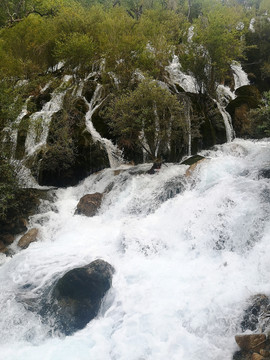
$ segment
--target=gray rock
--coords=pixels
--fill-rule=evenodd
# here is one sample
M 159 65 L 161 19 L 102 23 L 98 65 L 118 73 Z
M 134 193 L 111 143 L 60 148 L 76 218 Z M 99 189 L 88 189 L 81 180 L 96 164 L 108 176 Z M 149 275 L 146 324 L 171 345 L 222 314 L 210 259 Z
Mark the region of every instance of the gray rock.
M 80 329 L 84 328 L 89 321 L 96 317 L 100 308 L 101 303 L 104 296 L 111 286 L 114 269 L 110 264 L 102 260 L 99 259 L 92 262 L 88 265 L 80 268 L 76 268 L 66 273 L 57 283 L 52 293 L 53 301 L 54 299 L 53 310 L 53 314 L 56 320 L 56 327 L 63 333 L 67 335 L 71 334 Z

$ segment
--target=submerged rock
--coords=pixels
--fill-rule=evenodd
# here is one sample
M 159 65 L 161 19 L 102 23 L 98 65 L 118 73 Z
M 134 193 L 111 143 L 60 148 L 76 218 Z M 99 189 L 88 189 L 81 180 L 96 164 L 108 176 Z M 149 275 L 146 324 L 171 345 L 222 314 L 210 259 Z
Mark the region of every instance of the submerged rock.
M 87 323 L 97 315 L 103 298 L 106 293 L 110 288 L 112 283 L 112 277 L 114 270 L 110 264 L 102 260 L 98 259 L 83 267 L 73 269 L 65 274 L 57 283 L 53 291 L 53 299 L 56 301 L 53 307 L 57 328 L 66 335 L 69 335 L 85 327 Z
M 95 216 L 97 213 L 100 207 L 102 202 L 103 194 L 96 192 L 98 193 L 84 195 L 80 200 L 78 204 L 76 209 L 75 214 L 80 215 L 84 215 L 90 217 Z
M 264 168 L 266 169 L 261 169 L 258 174 L 259 176 L 259 178 L 268 178 L 269 180 L 270 176 L 270 168 Z
M 26 234 L 22 236 L 18 243 L 18 246 L 23 249 L 25 249 L 33 242 L 37 241 L 38 234 L 39 232 L 37 228 L 31 228 Z
M 243 332 L 247 330 L 256 331 L 261 330 L 259 331 L 264 331 L 269 324 L 270 303 L 269 299 L 266 295 L 262 294 L 254 295 L 250 300 L 250 304 L 245 311 L 243 319 L 241 323 L 241 327 Z

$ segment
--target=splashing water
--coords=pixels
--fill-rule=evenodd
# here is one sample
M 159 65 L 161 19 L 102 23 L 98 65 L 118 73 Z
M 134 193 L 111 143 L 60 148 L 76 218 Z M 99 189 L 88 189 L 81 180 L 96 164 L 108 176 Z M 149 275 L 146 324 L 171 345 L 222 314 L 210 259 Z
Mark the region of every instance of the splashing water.
M 270 144 L 268 140 L 257 142 L 237 140 L 201 154 L 208 158 L 197 167 L 191 176 L 185 177 L 186 165 L 168 165 L 154 175 L 143 173 L 151 166 L 147 164 L 135 167 L 122 166 L 114 177 L 114 170 L 108 169 L 90 176 L 77 186 L 55 191 L 55 202 L 53 207 L 43 203 L 43 212 L 31 218 L 30 225 L 40 228 L 40 240 L 10 258 L 1 255 L 0 279 L 1 283 L 0 303 L 2 310 L 0 321 L 1 341 L 1 358 L 7 360 L 35 359 L 58 360 L 140 360 L 188 359 L 193 360 L 230 360 L 235 349 L 234 336 L 238 330 L 247 299 L 253 294 L 262 293 L 269 295 L 270 207 L 269 197 L 270 180 L 258 177 L 258 171 L 269 163 L 270 153 Z M 53 322 L 44 324 L 39 316 L 28 308 L 35 308 L 53 282 L 70 269 L 87 264 L 97 258 L 103 258 L 115 267 L 112 289 L 107 295 L 98 317 L 72 336 L 60 337 L 53 331 Z M 111 190 L 105 196 L 99 214 L 92 218 L 74 215 L 76 204 L 84 194 L 104 191 L 110 185 Z

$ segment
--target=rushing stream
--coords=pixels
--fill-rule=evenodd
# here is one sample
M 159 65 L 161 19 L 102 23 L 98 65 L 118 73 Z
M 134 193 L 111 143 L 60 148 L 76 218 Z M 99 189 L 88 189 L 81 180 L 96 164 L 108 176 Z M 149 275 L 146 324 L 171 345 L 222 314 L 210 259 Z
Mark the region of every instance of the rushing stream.
M 0 297 L 1 315 L 0 322 L 1 346 L 0 359 L 11 360 L 166 360 L 220 360 L 231 359 L 235 349 L 234 336 L 239 330 L 239 324 L 250 296 L 259 293 L 270 294 L 270 266 L 268 248 L 270 252 L 270 180 L 259 177 L 259 171 L 269 165 L 270 147 L 268 140 L 255 142 L 236 139 L 232 142 L 201 153 L 209 159 L 201 163 L 189 177 L 184 176 L 188 167 L 184 165 L 169 164 L 152 176 L 143 172 L 151 166 L 146 164 L 135 167 L 122 167 L 122 172 L 108 169 L 87 178 L 76 187 L 54 190 L 54 203 L 45 200 L 41 207 L 41 213 L 32 217 L 30 227 L 39 227 L 41 235 L 39 241 L 10 257 L 1 256 L 0 278 L 1 290 Z M 53 331 L 53 321 L 44 325 L 35 311 L 51 284 L 69 269 L 87 264 L 98 258 L 103 258 L 115 267 L 112 288 L 107 295 L 98 317 L 72 336 L 62 337 Z M 104 191 L 109 185 L 99 215 L 91 218 L 73 214 L 77 204 L 84 194 Z

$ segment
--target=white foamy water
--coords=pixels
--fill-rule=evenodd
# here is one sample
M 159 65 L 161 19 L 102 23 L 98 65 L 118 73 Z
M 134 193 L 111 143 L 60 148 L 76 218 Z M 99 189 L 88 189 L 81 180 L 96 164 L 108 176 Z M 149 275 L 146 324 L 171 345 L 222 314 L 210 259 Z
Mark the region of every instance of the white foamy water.
M 165 67 L 168 72 L 170 76 L 171 81 L 175 84 L 176 84 L 180 85 L 183 89 L 184 91 L 194 93 L 198 93 L 199 87 L 195 78 L 191 75 L 186 74 L 182 71 L 182 67 L 179 61 L 179 57 L 175 55 L 172 61 L 169 66 Z
M 235 348 L 234 335 L 238 332 L 243 310 L 250 296 L 259 293 L 270 295 L 269 279 L 270 275 L 269 255 L 270 247 L 270 204 L 269 200 L 270 180 L 258 178 L 258 170 L 268 165 L 270 156 L 270 145 L 268 141 L 253 142 L 236 139 L 231 143 L 219 146 L 214 150 L 202 152 L 208 159 L 200 164 L 190 178 L 184 176 L 187 166 L 181 165 L 164 165 L 156 175 L 143 174 L 151 165 L 143 165 L 133 168 L 124 167 L 118 176 L 111 168 L 92 175 L 76 187 L 56 190 L 54 208 L 44 202 L 43 213 L 32 217 L 30 226 L 40 227 L 40 240 L 11 258 L 1 257 L 0 278 L 1 289 L 0 298 L 1 310 L 0 325 L 1 359 L 10 360 L 90 360 L 162 360 L 166 359 L 215 360 L 231 359 Z M 49 324 L 43 324 L 37 314 L 27 309 L 36 307 L 52 283 L 70 269 L 87 264 L 97 258 L 101 258 L 112 264 L 116 271 L 113 278 L 112 288 L 107 295 L 98 318 L 89 323 L 84 329 L 69 337 L 60 337 L 52 332 Z M 112 188 L 105 196 L 99 215 L 91 218 L 73 214 L 81 196 L 87 193 L 103 192 L 109 184 Z
M 89 109 L 85 116 L 86 127 L 95 142 L 99 142 L 107 152 L 108 157 L 111 168 L 115 168 L 123 162 L 121 150 L 108 139 L 102 137 L 99 133 L 95 128 L 92 121 L 92 117 L 94 113 L 102 104 L 104 100 L 103 89 L 102 85 L 98 84 L 96 88 L 92 98 L 90 102 L 88 102 L 85 97 L 85 101 L 89 107 Z
M 242 86 L 249 85 L 250 83 L 247 73 L 243 70 L 241 64 L 237 62 L 235 62 L 231 64 L 231 68 L 233 71 L 234 80 L 235 86 L 235 90 L 240 87 Z
M 73 76 L 65 75 L 61 84 L 59 88 L 58 88 L 52 93 L 52 97 L 50 101 L 45 104 L 40 111 L 34 113 L 30 118 L 30 125 L 27 134 L 25 145 L 25 151 L 27 156 L 32 155 L 45 144 L 48 136 L 49 130 L 49 126 L 53 115 L 61 109 L 63 103 L 64 97 L 68 89 L 66 85 L 70 80 Z M 43 90 L 47 89 L 45 87 Z

